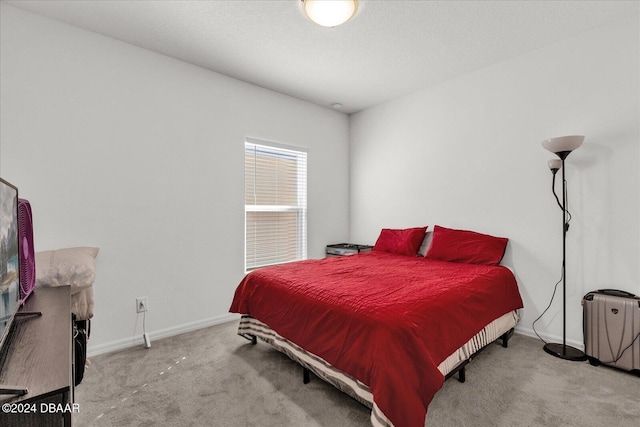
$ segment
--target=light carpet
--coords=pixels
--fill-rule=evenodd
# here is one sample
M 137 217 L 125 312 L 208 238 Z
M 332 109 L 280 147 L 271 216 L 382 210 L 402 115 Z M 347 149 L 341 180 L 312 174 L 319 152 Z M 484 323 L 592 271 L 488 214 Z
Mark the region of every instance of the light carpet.
M 301 367 L 262 341 L 255 346 L 236 334 L 237 322 L 231 322 L 153 342 L 150 349 L 139 347 L 91 358 L 83 381 L 76 389 L 76 401 L 80 406 L 80 413 L 74 414 L 73 421 L 76 426 L 298 426 L 369 426 L 370 410 L 312 375 L 310 384 L 303 385 Z M 585 362 L 568 362 L 546 355 L 539 340 L 515 334 L 506 349 L 492 344 L 467 366 L 467 379 L 464 384 L 450 378 L 438 393 L 429 408 L 426 426 L 577 426 L 640 426 L 640 378 L 626 372 L 602 366 L 594 367 Z

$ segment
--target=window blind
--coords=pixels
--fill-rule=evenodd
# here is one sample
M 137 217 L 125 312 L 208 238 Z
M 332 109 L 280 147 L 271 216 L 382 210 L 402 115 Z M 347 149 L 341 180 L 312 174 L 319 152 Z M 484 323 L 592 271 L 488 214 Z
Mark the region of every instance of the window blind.
M 245 269 L 250 270 L 258 267 L 306 259 L 307 255 L 306 219 L 307 215 L 307 152 L 278 145 L 247 140 L 245 144 Z

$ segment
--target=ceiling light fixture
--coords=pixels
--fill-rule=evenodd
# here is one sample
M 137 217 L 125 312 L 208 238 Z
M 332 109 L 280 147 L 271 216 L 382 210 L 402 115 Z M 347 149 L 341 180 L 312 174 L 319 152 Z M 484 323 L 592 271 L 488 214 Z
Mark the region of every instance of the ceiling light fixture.
M 326 27 L 334 27 L 343 24 L 352 18 L 358 10 L 358 0 L 301 0 L 304 13 L 308 18 L 317 24 Z

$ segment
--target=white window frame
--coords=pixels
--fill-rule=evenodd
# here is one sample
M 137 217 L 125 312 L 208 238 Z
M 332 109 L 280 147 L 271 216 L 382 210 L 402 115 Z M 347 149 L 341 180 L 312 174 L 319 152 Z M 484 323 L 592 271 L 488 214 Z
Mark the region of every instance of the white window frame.
M 298 187 L 297 190 L 297 206 L 285 205 L 271 205 L 247 204 L 245 195 L 245 212 L 244 217 L 245 221 L 244 234 L 244 262 L 245 272 L 258 268 L 270 265 L 280 264 L 285 262 L 278 262 L 266 264 L 255 265 L 255 263 L 248 265 L 249 255 L 247 252 L 247 212 L 297 212 L 297 224 L 296 261 L 307 259 L 307 188 L 308 150 L 302 147 L 298 147 L 247 137 L 244 144 L 244 151 L 257 148 L 261 151 L 278 156 L 290 156 L 295 157 L 298 163 L 297 171 L 298 175 L 296 182 Z

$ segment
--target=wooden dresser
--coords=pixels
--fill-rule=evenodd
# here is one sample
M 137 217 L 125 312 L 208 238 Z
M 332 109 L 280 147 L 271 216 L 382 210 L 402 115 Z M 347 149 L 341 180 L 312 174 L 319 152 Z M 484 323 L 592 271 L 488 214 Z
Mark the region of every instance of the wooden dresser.
M 78 404 L 74 404 L 73 358 L 72 321 L 70 307 L 70 286 L 50 288 L 37 288 L 18 312 L 41 312 L 42 316 L 32 316 L 16 318 L 13 323 L 9 344 L 0 356 L 0 361 L 4 360 L 0 370 L 0 387 L 8 385 L 27 388 L 28 393 L 22 396 L 14 397 L 0 394 L 0 426 L 39 426 L 71 426 L 73 412 L 79 412 Z

